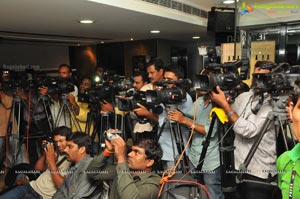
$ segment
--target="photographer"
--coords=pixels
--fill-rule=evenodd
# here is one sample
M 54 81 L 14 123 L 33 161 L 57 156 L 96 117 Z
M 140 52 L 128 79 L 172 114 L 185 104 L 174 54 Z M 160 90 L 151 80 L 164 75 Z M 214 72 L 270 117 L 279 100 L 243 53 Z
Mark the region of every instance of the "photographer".
M 14 101 L 13 94 L 9 91 L 5 91 L 4 86 L 5 83 L 10 81 L 10 74 L 8 70 L 4 70 L 1 72 L 0 93 L 0 155 L 0 160 L 3 164 L 3 167 L 6 162 L 6 166 L 11 167 L 15 165 L 13 164 L 19 163 L 23 160 L 20 159 L 22 159 L 20 155 L 18 155 L 17 159 L 16 163 L 14 159 L 15 157 L 16 159 L 15 154 L 17 154 L 16 148 L 18 147 L 14 146 L 19 144 L 18 135 L 18 131 L 16 119 L 12 117 L 12 108 Z M 7 147 L 8 151 L 5 150 L 5 144 L 10 145 Z M 5 155 L 8 156 L 5 162 Z M 11 125 L 11 124 L 15 124 L 16 125 Z
M 156 87 L 155 82 L 162 80 L 163 80 L 164 67 L 163 62 L 160 58 L 153 58 L 147 63 L 146 70 L 147 70 L 148 76 L 150 83 L 149 83 L 145 85 L 140 89 L 141 91 L 154 90 Z M 158 122 L 158 115 L 153 113 L 146 107 L 141 104 L 138 103 L 137 106 L 139 107 L 133 110 L 135 114 L 139 117 L 145 117 L 149 119 L 150 119 L 150 123 L 148 122 L 144 124 L 138 123 L 134 126 L 134 132 L 149 132 L 156 131 L 155 127 Z
M 76 116 L 76 118 L 82 131 L 84 131 L 86 127 L 87 117 L 89 110 L 90 112 L 89 104 L 85 102 L 80 102 L 78 101 L 78 97 L 75 97 L 70 100 L 69 98 L 71 105 L 77 107 L 78 107 L 78 112 Z M 87 76 L 84 76 L 81 80 L 80 82 L 79 91 L 80 94 L 87 92 L 90 90 L 92 82 L 91 78 Z M 75 131 L 80 129 L 76 129 L 76 127 L 73 123 L 72 127 L 72 131 Z M 89 131 L 88 133 L 90 133 Z
M 211 100 L 209 92 L 200 91 L 200 97 L 194 102 L 194 106 L 189 108 L 191 109 L 187 112 L 182 112 L 178 110 L 172 110 L 168 112 L 168 117 L 172 120 L 177 122 L 187 127 L 195 130 L 190 147 L 189 156 L 191 173 L 193 178 L 197 178 L 198 175 L 195 175 L 196 170 L 195 170 L 199 163 L 200 158 L 202 151 L 204 142 L 207 138 L 207 134 L 209 130 L 211 124 L 210 113 L 214 105 Z M 214 199 L 224 199 L 221 184 L 221 174 L 220 157 L 218 141 L 218 135 L 217 131 L 218 127 L 218 123 L 214 123 L 213 129 L 210 140 L 210 144 L 209 144 L 204 161 L 201 172 L 201 178 L 196 180 L 202 183 L 207 187 L 210 197 Z M 196 113 L 195 122 L 191 119 L 194 114 L 196 108 Z M 213 75 L 211 72 L 209 75 Z
M 217 85 L 217 92 L 212 91 L 211 96 L 212 100 L 224 110 L 230 122 L 233 123 L 233 129 L 235 133 L 235 138 L 234 143 L 235 149 L 234 154 L 235 168 L 239 169 L 241 164 L 243 164 L 250 149 L 256 140 L 256 138 L 262 129 L 265 122 L 268 118 L 268 114 L 272 112 L 271 99 L 270 94 L 263 92 L 259 89 L 252 89 L 248 92 L 244 92 L 237 97 L 232 105 L 229 104 L 222 90 Z M 274 123 L 272 123 L 268 128 L 248 166 L 247 171 L 242 171 L 242 178 L 262 182 L 269 182 L 274 181 L 276 177 L 273 172 L 271 173 L 268 172 L 276 169 L 276 136 Z M 241 195 L 244 198 L 255 198 L 259 199 L 270 198 L 269 193 L 258 186 L 253 185 L 246 188 Z M 255 65 L 254 74 L 264 74 L 269 73 L 274 66 L 274 63 L 266 61 L 258 61 Z M 256 84 L 256 79 L 253 79 L 252 86 Z M 264 100 L 260 100 L 263 96 Z
M 59 122 L 59 123 L 55 125 L 60 126 L 61 126 L 65 125 L 71 127 L 70 120 L 71 119 L 65 115 L 69 114 L 64 114 L 64 116 L 66 116 L 67 117 L 63 119 L 57 118 L 58 116 L 61 105 L 61 97 L 64 97 L 64 94 L 66 94 L 66 97 L 76 115 L 78 115 L 79 111 L 79 107 L 78 106 L 75 102 L 75 97 L 79 96 L 78 95 L 78 89 L 76 85 L 73 85 L 72 92 L 64 93 L 48 93 L 49 89 L 47 86 L 43 86 L 39 89 L 41 95 L 45 95 L 49 94 L 51 97 L 53 101 L 53 105 L 51 107 L 51 111 L 53 118 L 53 120 Z M 65 64 L 61 64 L 58 69 L 58 76 L 63 79 L 68 80 L 72 78 L 72 73 L 71 68 L 69 65 Z M 66 84 L 64 81 L 63 84 Z M 62 86 L 66 87 L 66 85 Z M 56 120 L 59 119 L 58 121 Z
M 127 199 L 131 198 L 148 199 L 156 199 L 159 189 L 159 184 L 161 177 L 155 173 L 156 166 L 158 165 L 162 156 L 162 150 L 159 144 L 154 139 L 140 139 L 134 142 L 132 147 L 132 151 L 127 154 L 126 142 L 119 136 L 118 136 L 110 141 L 106 140 L 106 149 L 100 154 L 93 159 L 86 171 L 91 179 L 103 181 L 108 180 L 112 181 L 108 198 L 111 199 Z M 113 154 L 117 160 L 117 165 L 113 165 L 109 162 L 112 162 Z
M 41 148 L 41 143 L 42 137 L 46 136 L 50 136 L 49 134 L 51 131 L 52 123 L 48 123 L 50 121 L 52 122 L 52 118 L 48 118 L 46 112 L 49 107 L 44 107 L 42 102 L 40 101 L 41 99 L 39 95 L 35 90 L 30 88 L 26 91 L 22 88 L 16 88 L 16 94 L 21 100 L 22 110 L 22 114 L 20 124 L 20 134 L 23 135 L 23 140 L 28 141 L 28 145 L 29 145 L 28 149 L 29 155 L 28 154 L 29 161 L 32 166 L 35 164 L 38 159 L 38 152 Z
M 43 153 L 40 157 L 35 166 L 35 170 L 41 173 L 39 177 L 35 180 L 31 181 L 27 184 L 18 186 L 0 196 L 0 199 L 14 198 L 33 199 L 41 199 L 39 198 L 49 199 L 53 196 L 57 189 L 63 182 L 67 171 L 71 164 L 70 162 L 66 160 L 64 150 L 67 144 L 67 139 L 71 134 L 71 130 L 68 128 L 63 126 L 57 128 L 52 132 L 53 136 L 53 140 L 44 140 L 43 142 L 44 144 Z
M 183 144 L 181 142 L 182 140 L 177 140 L 171 139 L 175 136 L 172 135 L 170 123 L 166 123 L 167 119 L 173 120 L 170 118 L 168 118 L 168 112 L 175 110 L 169 107 L 174 107 L 178 110 L 185 113 L 193 107 L 193 102 L 191 96 L 186 92 L 186 98 L 181 100 L 183 101 L 175 104 L 169 104 L 163 103 L 163 111 L 158 117 L 159 125 L 159 129 L 158 131 L 160 134 L 158 138 L 160 144 L 161 144 L 163 151 L 163 157 L 162 157 L 164 169 L 170 168 L 175 165 L 177 158 L 179 152 L 176 146 L 176 142 L 180 142 L 181 145 L 185 145 L 189 132 L 188 128 L 184 126 L 180 126 L 179 130 L 181 134 L 177 139 L 183 138 Z M 164 72 L 163 77 L 165 81 L 177 81 L 183 79 L 183 74 L 180 69 L 176 66 L 170 66 L 165 68 Z M 180 85 L 172 84 L 167 84 L 165 88 L 175 88 Z M 164 88 L 161 89 L 162 93 Z

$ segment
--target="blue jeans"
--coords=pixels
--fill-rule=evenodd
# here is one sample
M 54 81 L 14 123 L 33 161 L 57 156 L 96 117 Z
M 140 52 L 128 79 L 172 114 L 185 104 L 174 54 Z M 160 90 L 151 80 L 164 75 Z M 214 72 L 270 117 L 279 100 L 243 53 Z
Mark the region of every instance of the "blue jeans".
M 42 199 L 42 197 L 36 192 L 33 189 L 29 184 L 25 184 L 25 185 L 18 186 L 14 188 L 0 196 L 0 199 L 34 199 Z
M 205 172 L 201 173 L 203 175 L 203 179 L 205 187 L 207 188 L 211 199 L 223 199 L 225 198 L 223 192 L 222 193 L 221 176 L 221 168 L 220 166 L 217 168 L 209 172 Z M 195 168 L 191 163 L 190 168 L 192 170 L 196 169 Z M 195 178 L 195 175 L 192 175 L 193 178 Z M 198 181 L 200 180 L 198 179 L 197 179 Z

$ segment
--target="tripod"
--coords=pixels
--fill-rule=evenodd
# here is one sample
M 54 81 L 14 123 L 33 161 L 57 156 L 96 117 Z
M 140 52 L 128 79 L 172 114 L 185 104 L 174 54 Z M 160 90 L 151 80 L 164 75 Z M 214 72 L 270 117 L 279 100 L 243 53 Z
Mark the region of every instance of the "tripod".
M 105 145 L 104 138 L 101 132 L 103 133 L 103 132 L 111 127 L 110 121 L 109 117 L 110 117 L 108 112 L 100 114 L 100 109 L 98 105 L 96 107 L 92 107 L 90 111 L 87 116 L 87 121 L 85 131 L 86 134 L 90 134 L 92 139 L 92 142 L 94 145 L 96 136 L 98 136 L 100 146 L 98 146 L 97 151 L 98 149 L 98 154 L 101 150 L 99 149 L 104 149 Z M 90 133 L 91 131 L 91 135 Z
M 238 175 L 237 178 L 238 183 L 242 178 L 243 172 L 247 170 L 247 168 L 259 145 L 268 129 L 271 123 L 274 123 L 275 127 L 275 132 L 277 136 L 281 133 L 284 141 L 285 149 L 288 150 L 288 147 L 286 135 L 286 131 L 287 131 L 283 124 L 287 125 L 288 123 L 289 131 L 292 135 L 292 130 L 290 125 L 288 122 L 287 114 L 285 110 L 285 105 L 287 104 L 287 100 L 288 96 L 279 96 L 275 97 L 272 97 L 272 111 L 269 112 L 266 120 L 263 125 L 263 127 L 258 134 L 259 135 L 254 143 L 251 148 L 245 159 L 244 163 L 240 165 L 240 171 L 244 171 Z
M 51 133 L 53 130 L 53 120 L 52 115 L 50 109 L 50 104 L 49 100 L 50 100 L 48 96 L 46 96 L 40 95 L 37 100 L 37 102 L 33 111 L 33 117 L 37 112 L 40 104 L 42 104 L 43 109 L 45 113 L 48 124 L 48 126 Z
M 273 174 L 272 170 L 268 170 L 268 179 L 260 179 L 254 176 L 245 174 L 250 163 L 253 157 L 264 137 L 267 138 L 266 135 L 269 130 L 270 125 L 274 123 L 274 128 L 275 134 L 274 136 L 276 141 L 278 142 L 278 135 L 281 134 L 284 140 L 284 144 L 287 151 L 288 147 L 285 134 L 287 129 L 283 129 L 287 127 L 288 121 L 287 114 L 285 110 L 285 107 L 287 103 L 288 96 L 272 96 L 272 111 L 269 111 L 267 118 L 264 123 L 262 128 L 258 133 L 257 137 L 253 143 L 243 163 L 239 167 L 240 171 L 236 177 L 236 181 L 238 185 L 239 189 L 238 194 L 247 198 L 251 198 L 255 197 L 260 198 L 272 198 L 276 199 L 281 197 L 280 191 L 276 184 L 275 179 L 276 175 L 270 175 Z M 256 191 L 255 196 L 253 193 L 254 188 Z M 291 129 L 289 125 L 290 131 L 291 133 Z
M 10 165 L 13 166 L 19 163 L 18 160 L 19 155 L 20 157 L 21 148 L 20 137 L 20 133 L 21 113 L 21 100 L 19 96 L 14 93 L 13 98 L 11 112 L 10 112 L 8 128 L 7 133 L 7 141 L 12 141 L 11 145 L 12 144 L 11 148 L 12 154 L 8 154 L 8 157 L 7 157 L 10 162 Z M 10 135 L 12 140 L 9 139 Z M 7 142 L 7 143 L 9 146 L 9 142 Z M 7 148 L 8 149 L 10 147 L 7 147 Z
M 183 151 L 185 146 L 182 131 L 181 133 L 181 128 L 179 123 L 168 119 L 169 118 L 165 117 L 162 125 L 159 131 L 158 136 L 158 140 L 160 139 L 165 128 L 166 124 L 168 124 L 170 128 L 170 135 L 173 155 L 174 159 L 174 163 L 176 164 L 178 160 L 180 155 Z M 183 156 L 183 158 L 180 163 L 181 166 L 178 168 L 181 168 L 184 172 L 188 171 L 188 159 L 186 155 L 186 153 L 184 153 Z M 166 113 L 171 110 L 176 110 L 177 105 L 165 105 L 165 107 Z M 176 153 L 176 149 L 178 153 L 177 155 Z
M 59 124 L 61 124 L 60 121 L 62 121 L 65 126 L 71 126 L 71 124 L 75 126 L 76 130 L 82 132 L 81 128 L 78 121 L 76 117 L 75 111 L 70 106 L 70 104 L 67 99 L 67 93 L 63 93 L 61 97 L 62 97 L 62 102 L 58 112 L 57 116 L 55 120 L 54 127 L 62 126 Z M 70 121 L 67 121 L 68 120 Z

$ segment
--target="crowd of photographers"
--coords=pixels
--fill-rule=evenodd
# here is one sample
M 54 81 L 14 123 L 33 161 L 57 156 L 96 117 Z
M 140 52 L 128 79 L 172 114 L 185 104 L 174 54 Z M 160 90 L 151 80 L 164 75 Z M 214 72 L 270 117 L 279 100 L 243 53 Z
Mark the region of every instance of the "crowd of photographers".
M 102 67 L 98 67 L 94 75 L 82 77 L 77 87 L 72 78 L 72 71 L 69 65 L 63 64 L 58 67 L 58 77 L 39 76 L 23 81 L 11 76 L 9 71 L 3 70 L 0 91 L 1 100 L 0 107 L 0 140 L 1 158 L 7 168 L 27 161 L 35 170 L 40 171 L 41 175 L 29 183 L 5 192 L 0 198 L 148 198 L 157 198 L 160 177 L 158 172 L 172 168 L 179 172 L 187 173 L 206 186 L 211 199 L 223 199 L 227 196 L 224 188 L 234 172 L 234 178 L 230 184 L 231 192 L 230 198 L 255 198 L 259 199 L 270 198 L 270 193 L 273 198 L 300 198 L 299 183 L 299 145 L 291 142 L 299 139 L 299 91 L 300 83 L 298 70 L 285 64 L 276 64 L 266 61 L 258 61 L 254 69 L 251 89 L 243 84 L 238 74 L 239 62 L 224 64 L 212 64 L 206 67 L 195 77 L 194 84 L 184 77 L 183 70 L 177 66 L 164 66 L 160 58 L 153 58 L 147 64 L 144 71 L 136 72 L 131 79 L 116 75 L 107 74 Z M 280 150 L 278 139 L 280 133 L 287 134 L 280 124 L 284 122 L 293 122 L 294 134 L 284 138 L 286 149 Z M 223 143 L 231 135 L 228 149 Z M 127 149 L 130 145 L 132 151 L 127 154 Z M 293 146 L 292 152 L 287 150 Z

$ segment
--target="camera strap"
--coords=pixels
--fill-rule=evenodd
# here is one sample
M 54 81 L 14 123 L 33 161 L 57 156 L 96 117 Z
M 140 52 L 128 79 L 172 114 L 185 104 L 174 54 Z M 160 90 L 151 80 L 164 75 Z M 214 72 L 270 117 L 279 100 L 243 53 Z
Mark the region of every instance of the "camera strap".
M 56 166 L 59 167 L 67 158 L 65 155 L 61 160 L 56 163 Z

